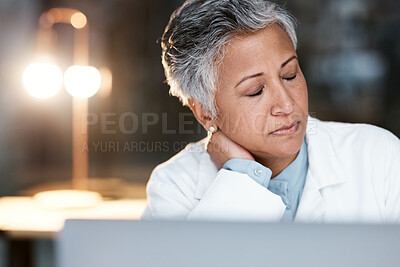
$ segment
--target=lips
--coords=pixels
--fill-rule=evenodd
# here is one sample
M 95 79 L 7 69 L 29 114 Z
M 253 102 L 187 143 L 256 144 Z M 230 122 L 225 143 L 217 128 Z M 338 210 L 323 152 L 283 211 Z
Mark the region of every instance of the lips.
M 301 121 L 297 121 L 289 125 L 284 126 L 270 133 L 271 135 L 275 135 L 280 136 L 290 135 L 294 134 L 298 130 L 300 122 Z

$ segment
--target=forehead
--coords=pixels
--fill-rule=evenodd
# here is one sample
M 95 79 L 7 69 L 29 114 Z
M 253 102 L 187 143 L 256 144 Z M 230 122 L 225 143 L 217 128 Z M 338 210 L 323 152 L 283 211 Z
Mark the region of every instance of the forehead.
M 293 43 L 285 31 L 279 25 L 271 25 L 257 32 L 245 35 L 240 35 L 233 38 L 230 43 L 225 49 L 225 52 L 219 69 L 221 74 L 227 71 L 232 74 L 245 72 L 258 71 L 260 71 L 261 65 L 269 64 L 268 65 L 276 64 L 280 66 L 287 58 L 295 54 Z
M 261 43 L 268 46 L 268 48 L 273 48 L 278 45 L 280 46 L 283 45 L 294 49 L 292 42 L 288 35 L 278 24 L 273 24 L 263 29 L 250 34 L 242 35 L 238 35 L 234 37 L 231 43 L 231 48 L 237 49 L 243 46 L 244 47 L 251 46 L 257 43 Z

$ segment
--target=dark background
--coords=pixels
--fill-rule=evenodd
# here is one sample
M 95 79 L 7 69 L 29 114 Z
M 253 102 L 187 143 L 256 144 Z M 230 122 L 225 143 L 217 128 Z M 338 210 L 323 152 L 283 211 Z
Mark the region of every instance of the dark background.
M 184 2 L 175 0 L 78 0 L 65 1 L 39 0 L 0 0 L 0 196 L 15 195 L 32 186 L 55 181 L 68 181 L 71 175 L 71 98 L 63 88 L 55 97 L 45 100 L 38 100 L 29 95 L 22 85 L 22 72 L 33 56 L 39 16 L 51 7 L 67 7 L 81 10 L 87 16 L 90 27 L 90 64 L 97 67 L 109 67 L 113 74 L 113 88 L 110 97 L 93 96 L 90 100 L 90 112 L 99 118 L 99 123 L 89 126 L 90 176 L 104 178 L 115 177 L 131 182 L 145 183 L 154 167 L 174 155 L 188 142 L 195 141 L 205 136 L 205 132 L 197 124 L 187 108 L 182 107 L 177 99 L 169 96 L 160 58 L 161 49 L 158 42 L 173 10 Z M 393 0 L 292 0 L 286 2 L 286 7 L 298 18 L 299 58 L 308 83 L 311 115 L 323 120 L 371 123 L 385 128 L 400 136 L 400 65 L 400 2 Z M 60 67 L 64 70 L 72 63 L 72 27 L 65 25 L 55 25 L 59 36 L 56 52 Z M 132 134 L 123 133 L 119 124 L 120 119 L 127 118 L 123 127 L 130 128 L 134 125 L 129 119 L 133 113 L 139 118 L 138 130 Z M 159 117 L 159 122 L 154 125 L 149 124 L 147 134 L 142 126 L 144 116 Z M 179 122 L 179 116 L 185 116 L 186 126 Z M 166 130 L 176 130 L 176 133 L 166 133 Z M 106 132 L 101 126 L 105 122 Z

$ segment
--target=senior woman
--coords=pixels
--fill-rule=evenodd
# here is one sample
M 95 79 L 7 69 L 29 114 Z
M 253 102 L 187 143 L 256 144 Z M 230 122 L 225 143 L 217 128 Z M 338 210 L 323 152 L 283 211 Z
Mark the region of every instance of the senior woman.
M 188 105 L 201 125 L 210 132 L 208 138 L 187 146 L 184 150 L 154 170 L 147 186 L 148 204 L 142 219 L 237 220 L 287 221 L 304 222 L 400 222 L 400 140 L 386 130 L 370 125 L 323 122 L 308 116 L 308 104 L 307 87 L 296 52 L 297 41 L 294 18 L 286 11 L 272 2 L 261 0 L 188 0 L 173 14 L 162 38 L 162 59 L 171 94 L 180 98 L 184 105 Z

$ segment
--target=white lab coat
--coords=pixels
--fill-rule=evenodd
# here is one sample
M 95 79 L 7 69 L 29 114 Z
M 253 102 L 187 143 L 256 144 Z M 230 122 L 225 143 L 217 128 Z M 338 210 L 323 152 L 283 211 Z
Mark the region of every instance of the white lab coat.
M 306 137 L 308 147 L 309 167 L 303 192 L 294 222 L 353 223 L 357 222 L 374 223 L 400 223 L 400 140 L 388 131 L 371 125 L 329 122 L 325 122 L 309 117 L 307 128 Z M 257 183 L 246 174 L 216 168 L 205 149 L 205 139 L 197 143 L 188 145 L 185 149 L 169 160 L 155 168 L 147 185 L 148 204 L 142 219 L 215 220 L 279 221 L 285 210 L 285 206 L 280 197 Z

